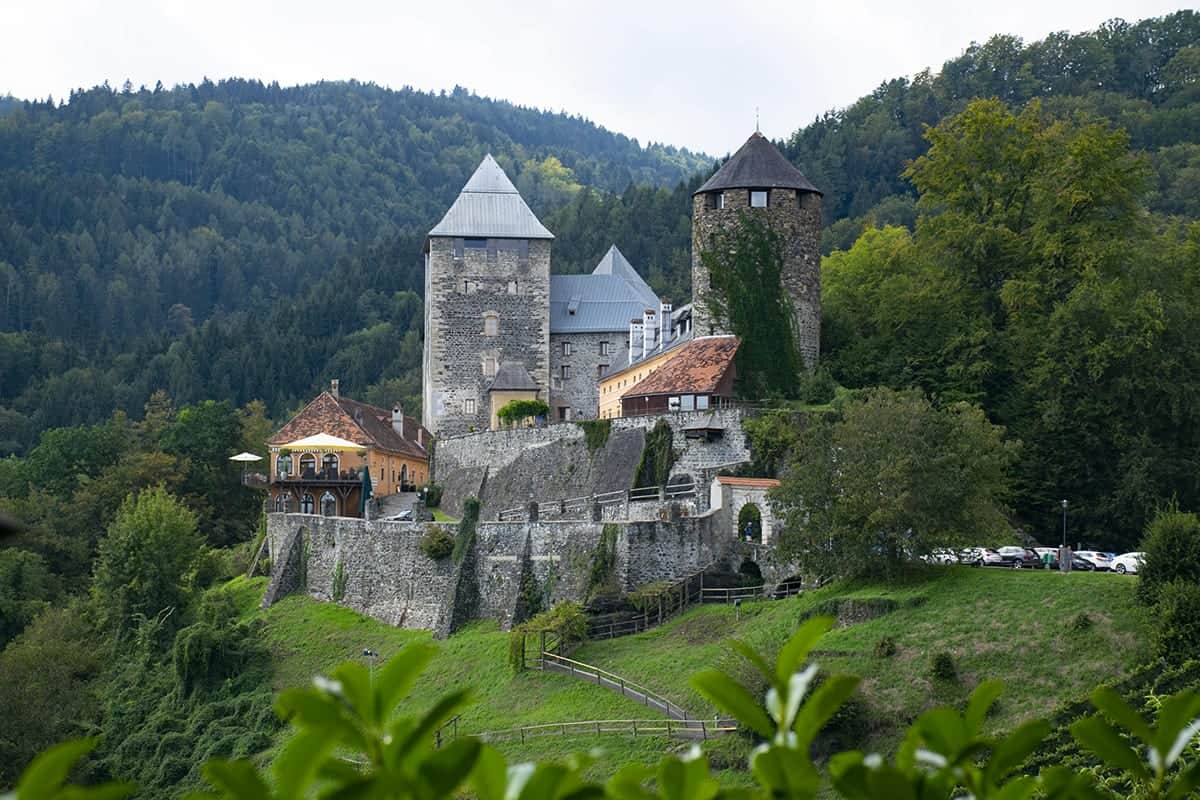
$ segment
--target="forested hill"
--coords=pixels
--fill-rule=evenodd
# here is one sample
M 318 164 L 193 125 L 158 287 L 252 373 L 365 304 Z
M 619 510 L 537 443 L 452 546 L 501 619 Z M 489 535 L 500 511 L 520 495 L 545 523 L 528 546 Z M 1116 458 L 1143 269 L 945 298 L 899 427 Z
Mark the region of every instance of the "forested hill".
M 242 79 L 169 89 L 97 88 L 72 93 L 68 101 L 9 104 L 0 119 L 0 336 L 0 413 L 0 453 L 22 449 L 44 427 L 100 420 L 118 406 L 139 417 L 148 392 L 164 387 L 181 402 L 214 396 L 240 402 L 261 396 L 277 414 L 311 390 L 313 374 L 340 349 L 340 337 L 380 323 L 399 327 L 392 348 L 409 326 L 410 314 L 392 311 L 393 302 L 412 307 L 394 292 L 420 289 L 420 238 L 439 219 L 485 153 L 493 153 L 537 212 L 545 213 L 585 186 L 606 194 L 632 185 L 671 186 L 713 165 L 711 159 L 663 145 L 644 145 L 575 116 L 538 111 L 480 97 L 461 89 L 440 95 L 347 82 L 285 88 Z M 189 333 L 215 316 L 218 328 L 197 331 L 205 340 L 188 342 Z M 232 354 L 224 339 L 231 335 L 252 348 Z M 369 380 L 375 382 L 390 366 L 375 360 Z M 207 368 L 216 368 L 219 381 L 208 381 Z
M 1200 36 L 1200 13 L 1190 10 L 1131 23 L 1116 19 L 1080 34 L 1056 33 L 1028 45 L 1015 36 L 1001 35 L 967 48 L 962 56 L 946 62 L 939 72 L 924 71 L 914 77 L 891 79 L 846 108 L 830 112 L 792 134 L 784 151 L 824 193 L 826 218 L 830 225 L 824 248 L 849 247 L 863 227 L 863 219 L 912 225 L 916 190 L 903 174 L 907 163 L 927 151 L 924 129 L 963 109 L 971 99 L 996 97 L 1016 109 L 1037 98 L 1048 117 L 1103 120 L 1128 132 L 1132 149 L 1146 153 L 1156 176 L 1147 199 L 1150 210 L 1200 218 Z

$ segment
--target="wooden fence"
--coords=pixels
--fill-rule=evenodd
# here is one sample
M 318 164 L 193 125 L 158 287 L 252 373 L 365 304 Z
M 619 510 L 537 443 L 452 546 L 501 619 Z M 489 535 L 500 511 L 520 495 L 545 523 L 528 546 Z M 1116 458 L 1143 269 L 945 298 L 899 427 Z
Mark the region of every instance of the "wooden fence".
M 548 736 L 616 735 L 645 736 L 661 736 L 699 740 L 703 740 L 738 730 L 736 724 L 730 720 L 678 720 L 666 719 L 602 720 L 574 721 L 523 726 L 511 729 L 482 732 L 474 735 L 486 742 L 519 741 Z
M 615 674 L 594 666 L 550 653 L 543 653 L 543 670 L 563 672 L 579 679 L 586 680 L 619 693 L 647 707 L 659 711 L 671 719 L 682 721 L 693 719 L 685 709 L 647 688 Z

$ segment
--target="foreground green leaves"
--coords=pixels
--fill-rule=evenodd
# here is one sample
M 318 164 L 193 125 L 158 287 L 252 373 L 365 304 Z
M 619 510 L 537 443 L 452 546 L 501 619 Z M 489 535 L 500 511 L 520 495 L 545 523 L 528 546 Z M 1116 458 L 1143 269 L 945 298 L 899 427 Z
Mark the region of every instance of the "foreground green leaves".
M 818 668 L 807 659 L 834 619 L 822 616 L 804 622 L 771 662 L 743 642 L 734 646 L 768 685 L 763 699 L 725 672 L 710 669 L 692 677 L 697 690 L 759 739 L 748 764 L 758 786 L 752 789 L 724 789 L 714 777 L 700 747 L 662 759 L 657 766 L 625 765 L 604 785 L 588 779 L 586 771 L 602 757 L 600 750 L 573 756 L 560 762 L 508 764 L 499 750 L 468 736 L 440 746 L 439 729 L 468 703 L 467 690 L 451 692 L 419 716 L 400 715 L 398 707 L 436 651 L 431 644 L 409 644 L 373 677 L 361 664 L 344 664 L 309 687 L 282 693 L 276 710 L 297 729 L 267 773 L 245 760 L 212 760 L 203 769 L 211 791 L 191 795 L 194 800 L 287 800 L 304 797 L 439 800 L 470 792 L 482 800 L 750 800 L 812 800 L 822 791 L 823 773 L 810 757 L 815 737 L 857 689 L 859 678 L 840 674 L 818 680 Z M 877 754 L 854 751 L 836 754 L 824 769 L 837 796 L 851 800 L 1027 800 L 1114 800 L 1117 796 L 1151 800 L 1182 800 L 1200 788 L 1200 763 L 1192 746 L 1200 731 L 1200 695 L 1188 690 L 1164 699 L 1153 724 L 1111 689 L 1097 689 L 1092 699 L 1100 714 L 1076 722 L 1071 731 L 1078 743 L 1132 788 L 1118 795 L 1087 772 L 1055 767 L 1030 775 L 1024 767 L 1051 730 L 1047 721 L 1034 720 L 1001 737 L 987 733 L 985 722 L 1001 691 L 998 681 L 980 683 L 963 710 L 935 708 L 916 719 L 891 762 Z M 0 799 L 118 800 L 132 793 L 132 784 L 109 784 L 87 789 L 65 784 L 72 766 L 95 745 L 95 740 L 78 740 L 48 750 L 28 767 L 15 792 Z

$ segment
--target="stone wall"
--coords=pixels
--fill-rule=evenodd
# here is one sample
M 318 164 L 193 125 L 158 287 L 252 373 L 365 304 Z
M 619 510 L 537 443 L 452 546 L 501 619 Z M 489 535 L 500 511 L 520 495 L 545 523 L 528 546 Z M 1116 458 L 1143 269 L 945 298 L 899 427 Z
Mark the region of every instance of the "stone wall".
M 560 420 L 558 408 L 563 407 L 570 409 L 569 419 L 593 419 L 598 417 L 598 385 L 602 367 L 605 374 L 628 367 L 628 331 L 591 333 L 557 333 L 550 336 L 551 420 Z M 563 366 L 569 367 L 569 378 L 562 378 Z M 564 354 L 564 344 L 570 344 L 571 355 Z M 607 354 L 601 354 L 602 344 L 607 344 Z
M 423 371 L 424 423 L 432 433 L 453 435 L 490 427 L 490 406 L 487 390 L 492 378 L 484 373 L 486 359 L 521 362 L 542 389 L 541 397 L 546 400 L 549 386 L 549 300 L 550 240 L 489 240 L 489 247 L 459 249 L 453 237 L 430 237 L 425 279 L 425 341 Z M 498 315 L 498 335 L 488 336 L 483 332 L 486 314 Z M 466 412 L 466 401 L 474 401 L 474 413 Z
M 706 195 L 693 196 L 692 246 L 693 323 L 697 336 L 730 332 L 719 330 L 710 316 L 705 300 L 709 292 L 709 274 L 700 257 L 709 248 L 715 231 L 735 228 L 741 214 L 753 214 L 765 220 L 771 228 L 785 237 L 785 253 L 782 274 L 782 286 L 790 295 L 796 317 L 797 347 L 806 367 L 815 368 L 819 356 L 821 315 L 820 268 L 821 197 L 816 194 L 788 189 L 770 189 L 767 208 L 749 207 L 749 189 L 724 189 L 724 208 L 709 208 Z
M 481 522 L 477 527 L 474 567 L 480 598 L 479 615 L 508 627 L 513 621 L 521 572 L 527 562 L 548 603 L 585 599 L 594 554 L 606 526 L 616 525 L 616 584 L 626 592 L 653 581 L 681 579 L 725 557 L 737 546 L 720 511 L 698 516 L 651 522 L 611 523 L 585 521 L 518 523 Z M 446 631 L 459 570 L 449 558 L 435 561 L 420 552 L 419 543 L 425 524 L 275 513 L 268 515 L 267 532 L 273 563 L 300 562 L 274 573 L 263 605 L 269 605 L 285 594 L 284 584 L 325 602 L 336 602 L 391 625 Z M 345 587 L 339 598 L 337 591 L 339 562 Z
M 673 480 L 683 480 L 685 476 L 697 481 L 700 494 L 698 510 L 708 507 L 704 489 L 718 469 L 749 460 L 748 443 L 742 426 L 743 410 L 727 409 L 614 419 L 606 447 L 589 454 L 581 427 L 570 422 L 543 427 L 481 432 L 464 436 L 439 438 L 434 451 L 433 479 L 446 487 L 441 505 L 454 516 L 461 512 L 461 501 L 474 489 L 479 490 L 483 519 L 494 519 L 501 510 L 525 506 L 532 500 L 543 502 L 629 489 L 633 484 L 644 443 L 645 432 L 663 418 L 671 426 L 677 459 L 671 474 Z M 725 429 L 722 438 L 713 442 L 685 437 L 686 428 L 710 417 Z

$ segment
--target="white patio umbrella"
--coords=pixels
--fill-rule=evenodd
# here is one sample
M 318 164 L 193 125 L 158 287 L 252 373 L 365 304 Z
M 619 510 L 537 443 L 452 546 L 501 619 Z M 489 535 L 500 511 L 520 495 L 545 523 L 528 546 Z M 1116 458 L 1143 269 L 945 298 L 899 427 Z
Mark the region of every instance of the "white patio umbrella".
M 245 481 L 246 469 L 246 465 L 252 462 L 261 461 L 262 457 L 249 452 L 242 452 L 229 458 L 228 460 L 236 462 L 241 462 L 243 465 L 243 484 Z

